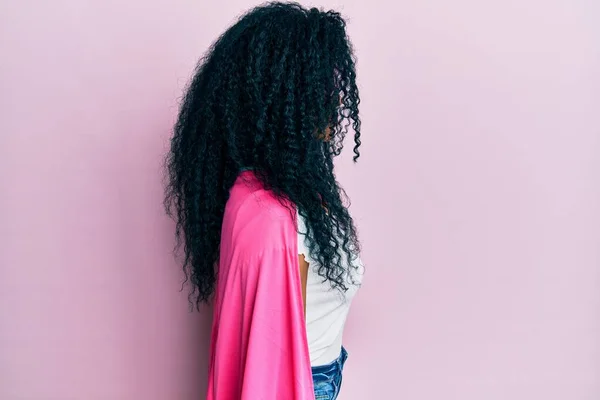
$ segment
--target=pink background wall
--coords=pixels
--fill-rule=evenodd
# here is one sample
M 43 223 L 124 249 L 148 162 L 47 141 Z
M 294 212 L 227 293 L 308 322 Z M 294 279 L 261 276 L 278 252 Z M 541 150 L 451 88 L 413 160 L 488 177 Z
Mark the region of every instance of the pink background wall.
M 350 192 L 364 242 L 368 276 L 350 317 L 345 341 L 351 352 L 341 399 L 478 400 L 598 400 L 600 391 L 600 6 L 592 0 L 412 1 L 324 1 L 326 6 L 341 7 L 351 19 L 350 30 L 358 51 L 364 115 L 364 159 L 356 168 L 344 157 L 338 174 Z M 171 255 L 173 227 L 161 209 L 160 162 L 177 107 L 177 100 L 197 58 L 237 14 L 254 3 L 247 1 L 133 0 L 57 0 L 53 1 L 0 1 L 0 400 L 196 400 L 204 397 L 208 314 L 189 314 L 185 296 L 178 291 L 181 275 Z

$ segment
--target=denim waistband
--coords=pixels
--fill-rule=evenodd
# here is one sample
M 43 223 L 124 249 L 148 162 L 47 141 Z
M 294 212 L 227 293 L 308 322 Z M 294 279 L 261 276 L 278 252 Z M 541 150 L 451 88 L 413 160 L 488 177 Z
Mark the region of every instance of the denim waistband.
M 346 349 L 342 347 L 340 356 L 337 359 L 330 363 L 325 365 L 312 367 L 312 373 L 314 382 L 327 381 L 334 379 L 339 375 L 341 375 L 344 365 L 348 356 Z

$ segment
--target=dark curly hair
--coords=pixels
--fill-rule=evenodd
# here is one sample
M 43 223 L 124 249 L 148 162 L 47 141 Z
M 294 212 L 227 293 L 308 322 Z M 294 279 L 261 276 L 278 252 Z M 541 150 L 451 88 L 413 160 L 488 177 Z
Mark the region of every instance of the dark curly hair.
M 345 291 L 351 283 L 348 269 L 360 249 L 356 229 L 347 208 L 347 196 L 336 180 L 333 160 L 342 150 L 344 138 L 351 126 L 354 133 L 354 162 L 359 156 L 360 136 L 359 95 L 356 83 L 355 62 L 344 19 L 337 12 L 306 9 L 295 3 L 268 3 L 246 13 L 214 43 L 199 64 L 182 102 L 166 162 L 168 177 L 165 204 L 168 214 L 176 220 L 178 244 L 183 245 L 185 277 L 192 285 L 190 300 L 198 305 L 211 297 L 215 287 L 222 221 L 230 189 L 242 168 L 252 168 L 263 184 L 285 203 L 291 201 L 306 220 L 309 249 L 318 266 L 318 273 L 334 287 Z

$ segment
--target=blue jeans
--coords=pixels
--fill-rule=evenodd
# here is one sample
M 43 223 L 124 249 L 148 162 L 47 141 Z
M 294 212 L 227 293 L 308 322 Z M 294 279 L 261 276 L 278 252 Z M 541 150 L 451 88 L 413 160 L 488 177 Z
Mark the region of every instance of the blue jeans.
M 315 400 L 333 400 L 337 399 L 340 389 L 342 381 L 342 375 L 343 367 L 348 356 L 347 351 L 342 346 L 340 357 L 329 364 L 321 366 L 312 367 L 312 372 L 315 394 Z

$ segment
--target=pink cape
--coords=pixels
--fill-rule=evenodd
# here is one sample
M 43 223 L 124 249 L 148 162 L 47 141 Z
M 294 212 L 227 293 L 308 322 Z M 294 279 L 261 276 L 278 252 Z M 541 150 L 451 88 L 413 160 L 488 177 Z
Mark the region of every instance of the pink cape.
M 222 228 L 218 274 L 214 305 L 207 400 L 315 400 L 306 332 L 299 272 L 297 241 L 297 225 L 294 208 L 288 209 L 271 192 L 266 190 L 252 172 L 243 172 L 232 187 L 226 208 Z

